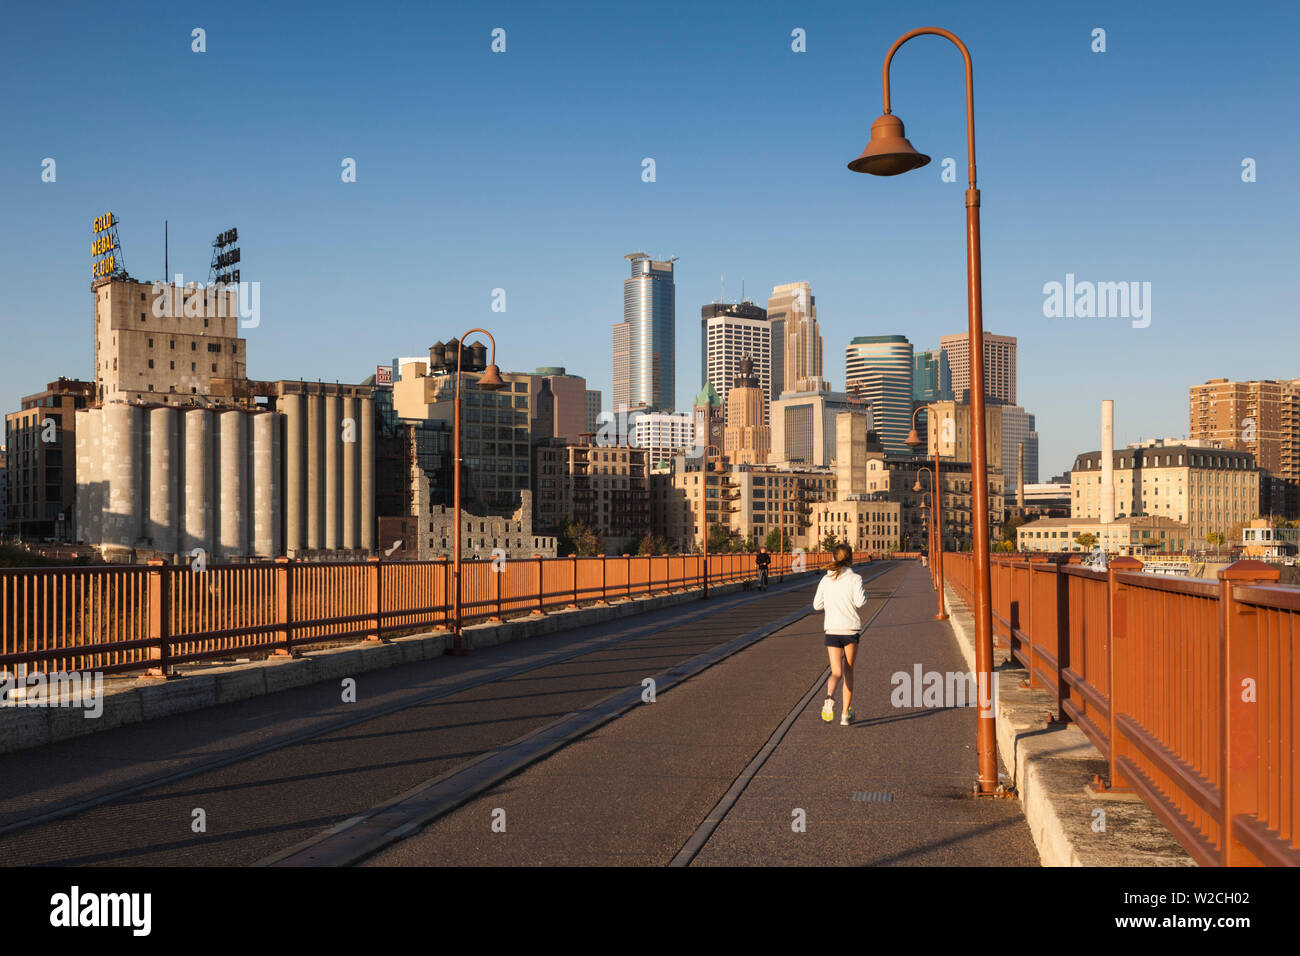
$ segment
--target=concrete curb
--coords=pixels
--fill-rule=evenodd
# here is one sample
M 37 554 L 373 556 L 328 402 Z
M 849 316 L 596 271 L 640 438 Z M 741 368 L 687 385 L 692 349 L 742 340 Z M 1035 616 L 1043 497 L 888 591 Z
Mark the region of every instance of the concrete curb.
M 1008 663 L 1010 651 L 994 646 L 994 665 L 998 678 L 997 743 L 1002 762 L 1010 771 L 1043 866 L 1196 866 L 1193 860 L 1153 813 L 1136 795 L 1093 795 L 1087 786 L 1095 774 L 1107 772 L 1107 762 L 1074 723 L 1046 728 L 1046 718 L 1054 709 L 1054 696 L 1044 690 L 1019 686 L 1029 675 L 1015 660 Z M 975 671 L 974 615 L 947 584 L 943 595 L 951 628 L 970 671 Z
M 270 658 L 221 666 L 202 666 L 175 680 L 121 679 L 105 680 L 101 715 L 92 719 L 82 706 L 0 706 L 0 754 L 18 751 L 144 721 L 262 696 L 323 681 L 337 680 L 368 671 L 437 658 L 445 654 L 453 639 L 450 631 L 438 630 L 409 636 L 392 638 L 389 643 L 367 642 L 347 646 L 306 651 L 298 658 Z M 656 595 L 618 599 L 609 604 L 557 610 L 547 614 L 465 627 L 464 639 L 470 650 L 482 649 L 555 632 L 608 621 L 701 600 L 699 588 Z M 729 594 L 744 589 L 746 581 L 710 586 L 710 594 Z

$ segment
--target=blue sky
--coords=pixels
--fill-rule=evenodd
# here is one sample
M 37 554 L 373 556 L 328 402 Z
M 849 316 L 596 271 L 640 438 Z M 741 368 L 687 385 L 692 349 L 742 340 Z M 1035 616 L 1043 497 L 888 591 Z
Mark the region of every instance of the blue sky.
M 677 255 L 678 404 L 699 389 L 698 309 L 726 290 L 764 302 L 774 284 L 807 279 L 817 296 L 828 378 L 842 388 L 844 347 L 854 335 L 904 333 L 919 350 L 966 327 L 962 60 L 946 40 L 922 36 L 900 51 L 892 69 L 894 109 L 931 166 L 892 180 L 848 173 L 881 109 L 880 66 L 891 42 L 913 26 L 946 26 L 972 49 L 982 210 L 985 328 L 1020 338 L 1020 402 L 1038 416 L 1044 479 L 1098 444 L 1099 400 L 1116 399 L 1117 441 L 1187 433 L 1187 385 L 1214 378 L 1300 377 L 1296 294 L 1300 79 L 1291 40 L 1300 20 L 1294 4 L 1032 3 L 501 4 L 451 8 L 427 4 L 124 3 L 5 6 L 4 141 L 0 151 L 0 268 L 8 280 L 0 314 L 0 403 L 7 410 L 60 375 L 93 377 L 89 285 L 90 220 L 107 209 L 117 213 L 127 269 L 141 280 L 163 276 L 163 219 L 170 219 L 172 271 L 206 281 L 211 238 L 232 225 L 240 229 L 244 278 L 261 281 L 261 326 L 247 331 L 250 377 L 360 381 L 379 364 L 481 324 L 496 333 L 503 369 L 561 365 L 608 391 L 611 325 L 621 318 L 625 252 Z M 1042 286 L 1070 273 L 1080 280 L 1151 282 L 1151 325 L 1143 330 L 1119 319 L 1045 319 Z M 941 160 L 956 156 L 960 182 L 941 182 Z M 506 53 L 490 52 L 493 28 L 506 29 Z M 40 181 L 44 157 L 57 160 L 57 182 Z M 206 53 L 191 52 L 192 28 L 206 29 Z M 340 181 L 343 158 L 356 159 L 357 182 Z M 1241 182 L 1243 158 L 1257 161 L 1257 182 Z M 806 30 L 807 53 L 791 51 L 792 29 Z M 491 311 L 492 289 L 506 289 L 506 313 Z M 1090 51 L 1095 27 L 1106 29 L 1106 53 Z M 641 181 L 643 158 L 655 159 L 657 182 Z

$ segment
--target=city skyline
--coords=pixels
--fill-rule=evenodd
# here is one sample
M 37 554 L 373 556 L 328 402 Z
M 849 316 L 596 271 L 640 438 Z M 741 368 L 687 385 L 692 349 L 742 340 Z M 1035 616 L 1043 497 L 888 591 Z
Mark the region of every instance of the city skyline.
M 1184 49 L 1201 42 L 1194 4 L 1178 19 L 1101 4 L 1084 19 L 1050 10 L 977 19 L 951 3 L 875 18 L 862 11 L 799 14 L 809 52 L 791 52 L 787 15 L 759 12 L 742 24 L 708 8 L 650 32 L 598 17 L 557 27 L 523 6 L 500 13 L 511 40 L 506 54 L 490 53 L 490 24 L 459 10 L 437 23 L 421 12 L 389 22 L 381 10 L 359 27 L 321 18 L 306 52 L 269 39 L 294 32 L 294 16 L 235 4 L 230 9 L 259 39 L 246 44 L 211 26 L 207 53 L 190 52 L 188 15 L 165 10 L 129 33 L 139 61 L 114 63 L 116 107 L 142 115 L 189 117 L 196 104 L 276 87 L 161 162 L 148 140 L 119 132 L 82 92 L 102 71 L 102 42 L 71 29 L 70 14 L 18 11 L 10 20 L 16 55 L 2 68 L 11 79 L 43 62 L 53 75 L 44 101 L 8 104 L 13 145 L 0 160 L 10 227 L 0 239 L 0 257 L 21 282 L 1 313 L 11 337 L 0 359 L 6 409 L 61 375 L 90 379 L 94 360 L 87 338 L 88 222 L 109 209 L 118 214 L 127 270 L 146 282 L 163 277 L 163 219 L 170 220 L 170 272 L 206 281 L 213 236 L 239 226 L 245 279 L 262 282 L 262 322 L 250 337 L 250 377 L 359 381 L 373 366 L 435 339 L 448 314 L 471 317 L 500 335 L 502 368 L 564 365 L 610 396 L 608 329 L 621 312 L 609 261 L 631 247 L 677 255 L 678 342 L 694 343 L 694 310 L 714 298 L 720 273 L 758 290 L 797 276 L 816 288 L 830 382 L 843 382 L 842 347 L 858 334 L 904 334 L 923 350 L 966 323 L 961 260 L 943 159 L 960 155 L 962 127 L 955 74 L 938 42 L 912 44 L 896 68 L 909 78 L 903 111 L 914 143 L 936 157 L 932 167 L 888 190 L 845 172 L 878 106 L 861 98 L 861 57 L 924 13 L 961 33 L 973 49 L 980 106 L 987 328 L 1020 339 L 1019 401 L 1039 418 L 1043 475 L 1060 473 L 1091 440 L 1092 421 L 1074 410 L 1145 383 L 1117 424 L 1117 442 L 1187 434 L 1186 388 L 1209 379 L 1291 379 L 1290 350 L 1260 344 L 1289 341 L 1295 313 L 1284 275 L 1297 246 L 1282 213 L 1297 195 L 1280 162 L 1298 134 L 1275 123 L 1267 102 L 1297 89 L 1281 41 L 1228 21 L 1215 35 L 1234 72 L 1213 82 L 1183 69 Z M 1045 318 L 1043 286 L 1067 280 L 1153 282 L 1152 322 Z M 668 76 L 676 114 L 549 130 L 541 104 L 561 95 L 575 116 L 612 116 L 620 72 L 639 73 L 647 61 Z M 740 165 L 692 148 L 706 115 L 712 135 L 728 136 L 801 106 L 814 117 L 796 143 L 775 142 Z M 342 48 L 363 68 L 330 108 L 338 129 L 322 133 L 315 122 L 326 87 L 282 82 L 300 59 Z M 365 71 L 400 32 L 399 47 L 442 35 L 446 54 L 394 85 Z M 413 91 L 471 75 L 465 98 L 438 100 L 430 123 L 398 125 Z M 707 55 L 723 33 L 764 67 L 740 87 Z M 497 144 L 503 128 L 533 144 L 527 173 L 515 173 Z M 676 407 L 689 409 L 697 356 L 678 353 Z M 1198 141 L 1206 116 L 1230 114 L 1230 134 L 1206 152 Z M 1189 189 L 1201 197 L 1197 214 L 1216 226 L 1216 243 L 1201 244 L 1183 201 Z M 773 214 L 798 182 L 798 220 L 819 225 L 809 237 Z M 226 135 L 257 147 L 235 159 L 209 145 Z M 1144 126 L 1119 157 L 1104 132 Z M 1106 54 L 1088 49 L 1094 18 L 1111 32 Z M 1221 335 L 1223 317 L 1250 318 L 1251 336 Z M 466 147 L 430 154 L 449 128 Z M 580 84 L 591 68 L 614 78 L 598 90 Z M 357 182 L 340 182 L 340 161 L 355 159 Z M 1258 181 L 1241 181 L 1245 157 L 1259 162 Z M 43 157 L 57 161 L 57 181 L 41 182 Z M 1026 89 L 1023 72 L 1043 66 L 1042 81 Z M 506 291 L 506 312 L 492 312 L 493 290 Z M 1044 221 L 1043 204 L 1076 211 Z M 644 180 L 643 159 L 655 159 L 654 182 Z M 635 69 L 621 63 L 630 49 L 643 55 Z M 153 78 L 161 66 L 174 80 L 161 87 Z M 1047 101 L 1071 108 L 1042 113 Z

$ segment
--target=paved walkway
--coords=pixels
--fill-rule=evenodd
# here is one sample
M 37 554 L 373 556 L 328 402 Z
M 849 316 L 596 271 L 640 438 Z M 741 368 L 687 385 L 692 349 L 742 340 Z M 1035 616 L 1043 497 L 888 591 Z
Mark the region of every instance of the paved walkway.
M 873 581 L 866 617 L 876 616 L 863 638 L 856 682 L 854 725 L 825 724 L 819 716 L 825 690 L 817 690 L 693 860 L 693 865 L 1038 865 L 1037 853 L 1017 802 L 970 797 L 976 770 L 974 709 L 894 708 L 890 701 L 893 672 L 963 670 L 948 624 L 934 621 L 935 600 L 926 569 L 908 563 Z M 820 681 L 826 665 L 820 614 L 813 614 L 557 753 L 366 861 L 366 865 L 514 865 L 601 864 L 666 865 L 675 857 L 797 702 Z M 890 803 L 854 798 L 871 792 L 889 793 Z M 795 831 L 796 811 L 802 811 L 803 831 Z
M 891 707 L 891 673 L 962 668 L 948 625 L 935 622 L 928 573 L 915 563 L 862 566 L 870 595 L 855 696 L 856 726 L 825 725 L 818 716 L 826 659 L 818 614 L 807 614 L 816 578 L 801 579 L 761 594 L 750 591 L 476 652 L 361 675 L 357 704 L 343 704 L 334 681 L 0 757 L 0 852 L 12 863 L 80 865 L 329 864 L 366 857 L 365 865 L 782 864 L 1038 864 L 1018 803 L 973 800 L 975 711 Z M 647 676 L 660 687 L 654 703 L 640 700 Z M 853 798 L 873 790 L 893 794 L 888 804 Z M 796 808 L 807 821 L 802 833 L 790 828 Z M 201 808 L 207 829 L 192 827 Z

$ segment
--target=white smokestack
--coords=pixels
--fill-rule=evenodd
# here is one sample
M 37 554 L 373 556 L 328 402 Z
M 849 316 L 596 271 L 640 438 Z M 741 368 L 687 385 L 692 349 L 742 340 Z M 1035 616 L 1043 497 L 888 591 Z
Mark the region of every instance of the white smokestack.
M 1112 523 L 1115 519 L 1115 497 L 1113 473 L 1114 429 L 1113 400 L 1102 400 L 1101 492 L 1100 497 L 1100 523 L 1105 524 Z

